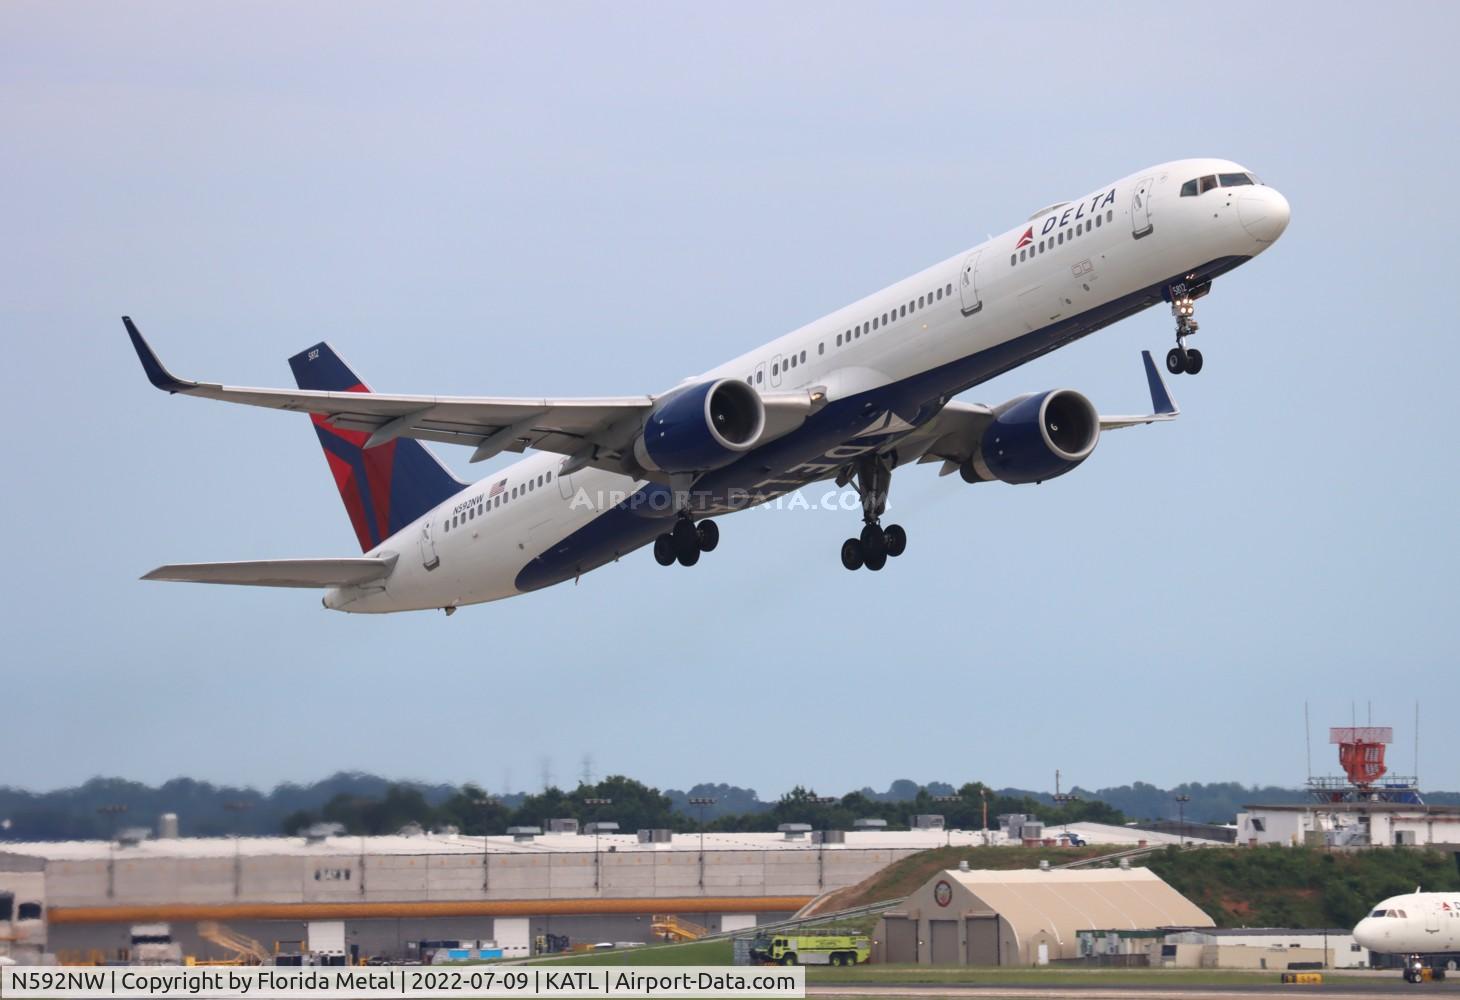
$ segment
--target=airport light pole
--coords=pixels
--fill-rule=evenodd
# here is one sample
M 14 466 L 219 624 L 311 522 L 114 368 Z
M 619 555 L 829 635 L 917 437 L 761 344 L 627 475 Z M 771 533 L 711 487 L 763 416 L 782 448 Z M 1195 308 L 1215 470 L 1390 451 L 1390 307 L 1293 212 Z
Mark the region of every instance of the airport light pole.
M 704 842 L 705 826 L 705 817 L 704 810 L 708 807 L 714 806 L 718 801 L 716 797 L 701 796 L 688 798 L 688 804 L 696 808 L 699 815 L 699 886 L 702 892 L 704 888 L 705 864 Z
M 1187 794 L 1179 794 L 1173 797 L 1178 805 L 1179 815 L 1179 826 L 1180 846 L 1184 847 L 1185 835 L 1184 810 L 1186 803 L 1190 801 L 1191 797 Z
M 961 797 L 957 795 L 939 795 L 930 797 L 932 802 L 939 803 L 956 803 L 961 801 Z M 951 829 L 948 824 L 946 816 L 944 817 L 945 837 L 945 847 L 951 847 Z
M 1063 811 L 1072 803 L 1081 801 L 1079 796 L 1071 793 L 1057 793 L 1052 796 L 1053 801 L 1059 805 Z M 1064 818 L 1063 827 L 1066 834 L 1068 834 L 1068 814 Z
M 488 808 L 499 803 L 498 796 L 479 796 L 469 800 L 470 804 L 483 812 L 483 894 L 487 895 L 489 888 L 489 830 L 485 819 Z
M 820 814 L 821 824 L 821 835 L 818 847 L 818 888 L 824 888 L 824 856 L 826 840 L 826 836 L 829 831 L 829 820 L 824 808 Z M 814 796 L 809 800 L 822 808 L 840 801 L 836 797 L 826 796 Z
M 241 820 L 242 814 L 253 806 L 253 802 L 246 800 L 232 800 L 224 803 L 223 808 L 233 815 L 234 865 L 234 893 L 236 899 L 241 897 Z
M 595 820 L 594 827 L 595 891 L 600 890 L 600 866 L 599 843 L 599 832 L 597 823 Z M 585 806 L 598 807 L 612 805 L 613 801 L 611 798 L 591 797 L 583 800 Z
M 97 807 L 98 814 L 108 817 L 110 821 L 110 826 L 108 848 L 107 883 L 107 894 L 109 898 L 114 897 L 115 847 L 117 832 L 117 818 L 128 811 L 128 806 L 123 803 L 109 803 Z

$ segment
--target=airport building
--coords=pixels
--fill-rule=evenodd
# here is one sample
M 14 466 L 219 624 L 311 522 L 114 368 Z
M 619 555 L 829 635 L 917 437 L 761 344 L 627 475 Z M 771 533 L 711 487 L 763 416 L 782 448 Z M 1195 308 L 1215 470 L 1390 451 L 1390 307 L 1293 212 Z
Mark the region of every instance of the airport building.
M 1031 965 L 1082 958 L 1081 931 L 1130 931 L 1165 928 L 1212 928 L 1211 918 L 1147 868 L 1102 868 L 1072 870 L 1044 869 L 1004 871 L 951 870 L 940 872 L 879 920 L 874 936 L 873 961 L 930 965 Z
M 668 831 L 577 830 L 573 822 L 553 821 L 547 834 L 531 827 L 489 838 L 417 831 L 382 837 L 177 838 L 174 821 L 162 823 L 158 838 L 130 830 L 114 841 L 0 844 L 0 954 L 37 955 L 49 952 L 71 961 L 131 959 L 140 942 L 164 935 L 135 930 L 161 924 L 184 955 L 218 959 L 237 957 L 238 942 L 252 941 L 269 954 L 309 950 L 310 930 L 342 920 L 349 955 L 419 958 L 423 942 L 461 941 L 502 950 L 505 955 L 590 942 L 645 942 L 676 935 L 744 928 L 787 916 L 825 892 L 854 885 L 902 857 L 934 847 L 1010 842 L 1001 832 L 943 830 L 940 817 L 929 816 L 915 830 L 891 831 L 871 823 L 851 831 L 818 831 L 793 823 L 776 833 L 673 834 Z M 1041 844 L 1073 836 L 1114 847 L 1178 840 L 1122 827 L 1075 823 L 1042 836 Z
M 1237 817 L 1238 843 L 1251 846 L 1269 845 L 1341 847 L 1419 846 L 1443 846 L 1460 847 L 1460 807 L 1427 805 L 1420 802 L 1348 801 L 1245 806 Z

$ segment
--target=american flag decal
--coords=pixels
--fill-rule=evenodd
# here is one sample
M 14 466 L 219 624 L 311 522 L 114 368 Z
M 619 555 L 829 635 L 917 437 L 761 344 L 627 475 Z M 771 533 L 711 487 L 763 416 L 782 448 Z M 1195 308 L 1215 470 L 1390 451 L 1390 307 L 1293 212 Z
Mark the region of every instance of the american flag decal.
M 487 495 L 487 499 L 494 497 L 503 492 L 507 482 L 507 478 L 503 478 L 492 485 Z

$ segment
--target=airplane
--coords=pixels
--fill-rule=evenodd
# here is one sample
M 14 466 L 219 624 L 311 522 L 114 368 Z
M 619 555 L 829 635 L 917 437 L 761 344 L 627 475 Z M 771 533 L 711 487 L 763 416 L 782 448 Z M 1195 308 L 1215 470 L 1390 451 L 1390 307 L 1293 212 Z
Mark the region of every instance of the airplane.
M 862 528 L 840 546 L 845 568 L 879 571 L 908 545 L 905 528 L 881 521 L 894 468 L 931 462 L 969 482 L 1039 483 L 1067 473 L 1090 457 L 1103 431 L 1172 420 L 1180 414 L 1149 352 L 1142 352 L 1153 412 L 1135 416 L 1102 416 L 1084 395 L 1068 388 L 1025 394 L 992 406 L 954 400 L 958 394 L 1160 302 L 1170 305 L 1177 341 L 1165 358 L 1170 374 L 1201 372 L 1204 356 L 1187 342 L 1197 330 L 1193 304 L 1210 292 L 1214 280 L 1270 248 L 1289 224 L 1289 202 L 1244 167 L 1223 158 L 1165 162 L 1041 209 L 1017 226 L 659 394 L 596 398 L 447 397 L 376 393 L 324 342 L 289 358 L 297 389 L 245 388 L 182 379 L 169 372 L 129 317 L 123 322 L 149 381 L 166 392 L 309 413 L 363 553 L 352 557 L 164 565 L 142 579 L 324 589 L 324 608 L 364 613 L 456 608 L 531 592 L 580 576 L 649 544 L 659 564 L 693 566 L 720 543 L 715 517 L 762 504 L 814 482 L 830 481 L 860 497 Z M 535 452 L 475 484 L 456 478 L 421 442 L 471 446 L 471 463 L 510 453 Z
M 1434 978 L 1444 978 L 1445 963 L 1435 964 L 1436 957 L 1460 954 L 1460 892 L 1422 892 L 1417 887 L 1414 893 L 1386 898 L 1354 927 L 1353 934 L 1356 942 L 1372 952 L 1405 956 L 1404 979 L 1410 982 L 1422 982 L 1424 969 L 1429 963 Z

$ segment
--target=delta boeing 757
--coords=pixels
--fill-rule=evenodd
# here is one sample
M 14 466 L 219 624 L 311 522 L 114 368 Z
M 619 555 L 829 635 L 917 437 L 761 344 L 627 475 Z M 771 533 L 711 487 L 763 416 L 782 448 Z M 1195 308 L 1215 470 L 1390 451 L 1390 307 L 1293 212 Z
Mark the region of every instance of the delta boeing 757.
M 123 320 L 150 382 L 166 392 L 309 413 L 364 555 L 351 557 L 166 565 L 143 579 L 326 589 L 325 608 L 372 613 L 457 607 L 511 597 L 580 576 L 649 544 L 659 564 L 691 566 L 720 542 L 715 516 L 746 509 L 820 480 L 853 486 L 861 500 L 862 528 L 840 548 L 844 567 L 877 571 L 905 550 L 908 535 L 899 524 L 882 524 L 892 472 L 915 462 L 937 462 L 967 482 L 1037 483 L 1065 474 L 1090 457 L 1102 431 L 1173 419 L 1179 414 L 1149 353 L 1143 354 L 1153 412 L 1136 416 L 1101 416 L 1085 396 L 1068 388 L 1032 393 L 991 406 L 953 400 L 959 393 L 1162 301 L 1174 316 L 1176 344 L 1165 357 L 1168 372 L 1196 374 L 1204 359 L 1187 341 L 1197 330 L 1193 307 L 1218 278 L 1272 246 L 1288 225 L 1288 201 L 1246 169 L 1225 159 L 1187 159 L 1154 166 L 1034 213 L 1026 222 L 658 395 L 599 398 L 447 397 L 375 393 L 323 342 L 289 359 L 298 389 L 241 388 L 182 379 L 169 372 L 129 318 Z M 427 450 L 422 441 L 468 445 L 473 463 L 507 452 L 534 452 L 474 485 L 459 480 Z

